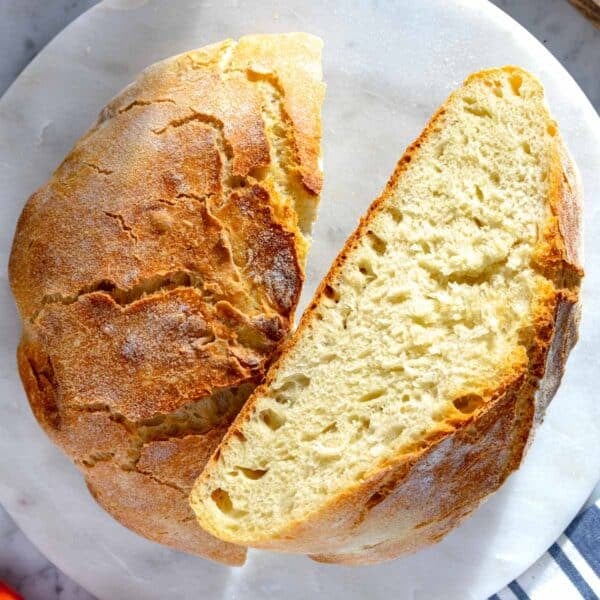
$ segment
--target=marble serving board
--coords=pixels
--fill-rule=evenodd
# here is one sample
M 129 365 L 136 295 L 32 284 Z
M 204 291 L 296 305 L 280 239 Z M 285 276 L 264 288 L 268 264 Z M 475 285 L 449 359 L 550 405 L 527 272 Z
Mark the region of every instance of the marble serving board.
M 600 371 L 600 122 L 591 105 L 561 65 L 521 27 L 487 2 L 460 0 L 312 3 L 301 0 L 276 1 L 222 0 L 106 0 L 69 26 L 33 62 L 0 101 L 0 481 L 0 500 L 27 535 L 56 565 L 102 600 L 171 599 L 345 598 L 437 600 L 486 598 L 528 567 L 555 540 L 586 499 L 600 476 L 600 404 L 596 400 Z M 379 193 L 404 147 L 418 134 L 433 111 L 470 71 L 513 62 L 536 72 L 546 86 L 549 103 L 580 168 L 585 190 L 586 276 L 581 340 L 570 358 L 565 378 L 521 470 L 465 523 L 439 544 L 412 556 L 378 566 L 355 568 L 321 565 L 302 557 L 252 551 L 244 568 L 228 568 L 170 550 L 140 538 L 115 522 L 91 499 L 78 472 L 46 438 L 33 419 L 17 376 L 14 356 L 20 327 L 7 283 L 6 265 L 16 220 L 27 196 L 44 181 L 107 101 L 148 64 L 172 54 L 245 33 L 304 30 L 321 36 L 325 42 L 324 63 L 328 91 L 324 109 L 324 162 L 326 177 L 319 220 L 316 226 L 302 305 L 306 304 L 320 277 L 371 200 Z

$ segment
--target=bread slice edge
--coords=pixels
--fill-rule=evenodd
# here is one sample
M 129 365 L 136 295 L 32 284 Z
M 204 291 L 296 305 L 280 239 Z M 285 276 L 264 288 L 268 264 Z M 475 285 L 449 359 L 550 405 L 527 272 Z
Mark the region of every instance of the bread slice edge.
M 579 283 L 582 276 L 581 225 L 581 187 L 576 168 L 557 130 L 547 203 L 551 214 L 544 228 L 543 243 L 538 242 L 534 258 L 538 271 L 554 284 L 552 294 L 540 294 L 542 300 L 534 310 L 535 332 L 526 345 L 528 357 L 527 365 L 506 365 L 506 377 L 500 382 L 492 400 L 483 411 L 462 421 L 455 430 L 430 440 L 427 447 L 399 456 L 374 470 L 362 481 L 350 486 L 332 498 L 318 510 L 274 533 L 249 540 L 231 536 L 203 519 L 201 485 L 230 437 L 237 433 L 254 408 L 255 400 L 275 378 L 281 358 L 273 364 L 263 385 L 255 390 L 195 485 L 190 500 L 201 525 L 215 535 L 236 543 L 243 543 L 261 548 L 310 553 L 318 561 L 348 564 L 368 564 L 390 559 L 437 541 L 464 519 L 519 466 L 535 427 L 558 386 L 570 350 L 576 342 L 579 317 Z M 455 511 L 439 515 L 434 521 L 418 523 L 419 534 L 414 541 L 393 540 L 371 545 L 360 543 L 373 527 L 385 527 L 394 512 L 402 509 L 401 487 L 424 477 L 422 466 L 435 461 L 439 471 L 455 472 L 452 458 L 468 442 L 482 456 L 491 457 L 481 463 L 479 487 L 466 497 L 457 497 Z M 292 336 L 281 350 L 280 357 L 293 347 L 315 315 L 328 287 L 336 278 L 343 262 L 362 236 L 366 234 L 371 218 L 394 191 L 398 180 L 449 104 L 460 90 L 456 90 L 432 117 L 421 134 L 407 149 L 398 163 L 383 192 L 373 203 L 334 261 Z M 525 73 L 520 67 L 507 66 L 474 73 L 465 80 L 465 84 L 497 71 Z M 510 450 L 499 469 L 494 453 L 506 448 Z M 382 507 L 385 498 L 390 498 L 393 506 Z M 364 506 L 363 514 L 357 515 L 356 506 Z

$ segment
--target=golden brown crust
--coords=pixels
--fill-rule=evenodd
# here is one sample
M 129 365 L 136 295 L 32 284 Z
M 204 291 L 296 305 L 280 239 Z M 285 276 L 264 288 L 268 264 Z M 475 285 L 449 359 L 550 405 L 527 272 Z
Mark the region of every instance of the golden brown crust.
M 34 414 L 54 441 L 83 469 L 97 499 L 121 521 L 144 536 L 214 559 L 239 565 L 244 551 L 197 531 L 185 499 L 197 468 L 201 468 L 251 387 L 261 380 L 273 353 L 289 330 L 302 285 L 306 242 L 296 213 L 295 178 L 304 185 L 303 193 L 316 207 L 322 179 L 319 168 L 321 83 L 319 39 L 300 33 L 229 40 L 152 65 L 104 109 L 92 129 L 77 143 L 46 184 L 27 201 L 17 225 L 9 267 L 9 278 L 25 328 L 18 354 L 19 369 Z M 277 94 L 267 98 L 255 79 L 257 68 L 277 80 Z M 273 139 L 273 106 L 280 108 L 282 140 Z M 273 185 L 274 174 L 287 180 L 284 188 Z M 200 417 L 185 411 L 191 406 L 200 411 Z
M 580 189 L 576 182 L 576 168 L 566 156 L 560 137 L 556 137 L 556 153 L 549 176 L 550 190 L 548 219 L 534 256 L 537 270 L 548 278 L 538 291 L 539 300 L 533 311 L 533 326 L 521 334 L 520 344 L 494 389 L 482 390 L 484 404 L 471 414 L 458 414 L 447 420 L 425 443 L 377 468 L 363 481 L 339 494 L 309 518 L 291 524 L 277 537 L 251 543 L 261 548 L 308 553 L 317 561 L 346 564 L 369 564 L 388 560 L 438 541 L 467 516 L 519 466 L 535 425 L 557 388 L 569 352 L 576 340 L 579 286 L 582 273 L 580 245 Z M 421 135 L 405 152 L 382 194 L 371 206 L 355 232 L 351 235 L 321 284 L 295 332 L 279 351 L 283 355 L 311 325 L 320 302 L 329 286 L 334 286 L 345 258 L 366 232 L 370 221 L 396 187 L 398 179 L 445 112 L 444 104 L 432 118 Z M 274 378 L 279 366 L 279 359 L 272 366 L 264 383 L 247 402 L 222 442 L 222 447 L 254 409 L 255 400 Z M 487 70 L 470 76 L 467 82 L 489 75 Z M 505 67 L 509 72 L 518 71 L 518 67 Z M 216 461 L 219 449 L 208 465 Z
M 340 556 L 336 551 L 329 555 L 326 549 L 314 559 L 324 562 L 342 562 L 346 564 L 367 564 L 393 558 L 401 554 L 414 551 L 427 544 L 435 542 L 467 516 L 480 501 L 480 489 L 495 490 L 507 475 L 506 469 L 498 470 L 498 464 L 514 469 L 518 464 L 511 443 L 524 424 L 516 417 L 517 394 L 510 388 L 488 404 L 487 409 L 480 417 L 467 420 L 452 433 L 424 451 L 406 459 L 406 463 L 392 466 L 382 476 L 365 484 L 361 489 L 366 513 L 362 521 L 349 523 L 349 528 L 353 531 L 352 546 Z M 390 541 L 386 533 L 394 530 L 396 539 Z M 431 494 L 436 494 L 435 501 L 427 501 Z M 517 386 L 522 382 L 517 378 L 514 382 Z
M 62 406 L 81 409 L 102 406 L 132 421 L 141 421 L 172 411 L 211 394 L 214 389 L 229 387 L 260 379 L 267 359 L 285 333 L 287 325 L 274 316 L 259 315 L 252 320 L 223 300 L 212 304 L 196 288 L 177 288 L 168 291 L 146 296 L 127 306 L 121 306 L 108 294 L 101 292 L 86 294 L 73 304 L 50 304 L 41 312 L 32 328 L 51 359 Z M 273 322 L 272 330 L 265 326 L 266 321 Z
M 228 423 L 215 427 L 203 434 L 191 435 L 181 438 L 162 440 L 147 443 L 143 447 L 137 464 L 138 470 L 170 485 L 189 490 L 227 429 Z
M 284 111 L 289 117 L 294 129 L 294 143 L 299 165 L 299 171 L 306 188 L 316 194 L 320 192 L 322 185 L 322 174 L 319 168 L 321 128 L 321 122 L 314 119 L 314 114 L 318 114 L 323 100 L 324 88 L 314 82 L 321 80 L 320 63 L 320 47 L 307 37 L 303 40 L 290 37 L 277 39 L 264 35 L 258 43 L 250 42 L 250 37 L 241 39 L 231 63 L 231 68 L 248 69 L 258 75 L 273 74 L 277 88 L 285 91 L 283 102 Z
M 559 231 L 565 247 L 565 261 L 572 266 L 579 276 L 583 276 L 583 252 L 582 229 L 581 224 L 583 191 L 579 173 L 563 140 L 559 136 L 556 162 L 562 165 L 562 169 L 554 169 L 561 179 L 557 184 L 556 205 L 559 227 Z
M 192 512 L 185 501 L 187 493 L 139 471 L 128 471 L 107 460 L 86 469 L 86 481 L 93 496 L 112 516 L 128 528 L 149 539 L 185 552 L 197 554 L 200 547 L 202 556 L 220 562 L 232 565 L 244 564 L 246 548 L 220 542 L 196 526 Z

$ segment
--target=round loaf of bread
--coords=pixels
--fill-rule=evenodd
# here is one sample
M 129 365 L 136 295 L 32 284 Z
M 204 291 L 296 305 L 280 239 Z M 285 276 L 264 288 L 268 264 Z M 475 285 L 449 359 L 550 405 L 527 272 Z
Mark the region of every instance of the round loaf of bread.
M 253 387 L 262 380 L 269 361 L 288 332 L 301 289 L 308 234 L 315 215 L 322 178 L 320 170 L 321 41 L 306 34 L 258 35 L 216 44 L 154 64 L 104 109 L 94 127 L 78 142 L 47 183 L 29 199 L 18 222 L 10 263 L 10 280 L 23 323 L 23 336 L 18 351 L 19 369 L 33 412 L 44 429 L 84 472 L 90 491 L 103 507 L 126 526 L 155 541 L 233 565 L 244 561 L 245 549 L 213 538 L 199 528 L 186 500 L 193 482 Z

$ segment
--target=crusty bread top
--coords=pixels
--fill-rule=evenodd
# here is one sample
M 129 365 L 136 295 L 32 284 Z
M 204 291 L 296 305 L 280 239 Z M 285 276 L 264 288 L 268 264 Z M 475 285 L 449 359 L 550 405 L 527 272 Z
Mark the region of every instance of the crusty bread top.
M 198 528 L 186 500 L 192 483 L 232 419 L 262 375 L 274 351 L 289 330 L 300 291 L 310 228 L 316 212 L 322 177 L 320 171 L 321 41 L 309 34 L 251 35 L 234 42 L 230 40 L 153 64 L 103 110 L 96 124 L 75 146 L 47 183 L 29 199 L 18 223 L 9 267 L 11 284 L 23 322 L 23 335 L 18 352 L 19 369 L 33 412 L 48 434 L 81 467 L 94 498 L 121 523 L 149 539 L 228 564 L 242 564 L 246 549 L 221 542 Z
M 269 372 L 265 383 L 253 393 L 193 488 L 191 503 L 203 528 L 224 540 L 260 547 L 313 554 L 328 562 L 378 562 L 438 540 L 497 488 L 518 464 L 538 413 L 553 394 L 575 336 L 580 276 L 579 200 L 574 166 L 567 158 L 556 125 L 545 106 L 542 86 L 536 78 L 515 66 L 475 73 L 448 99 L 400 161 L 382 196 L 375 201 L 337 258 L 296 331 Z M 543 401 L 534 399 L 541 380 Z M 547 369 L 554 383 L 547 388 Z
M 47 183 L 28 200 L 18 224 L 10 262 L 10 280 L 25 327 L 26 338 L 39 339 L 52 357 L 63 402 L 104 404 L 134 421 L 167 412 L 219 389 L 260 376 L 266 359 L 288 329 L 301 287 L 308 231 L 316 208 L 322 177 L 319 169 L 320 105 L 323 94 L 320 69 L 320 40 L 305 34 L 243 37 L 239 42 L 227 41 L 154 64 L 103 110 L 97 123 L 75 146 Z

